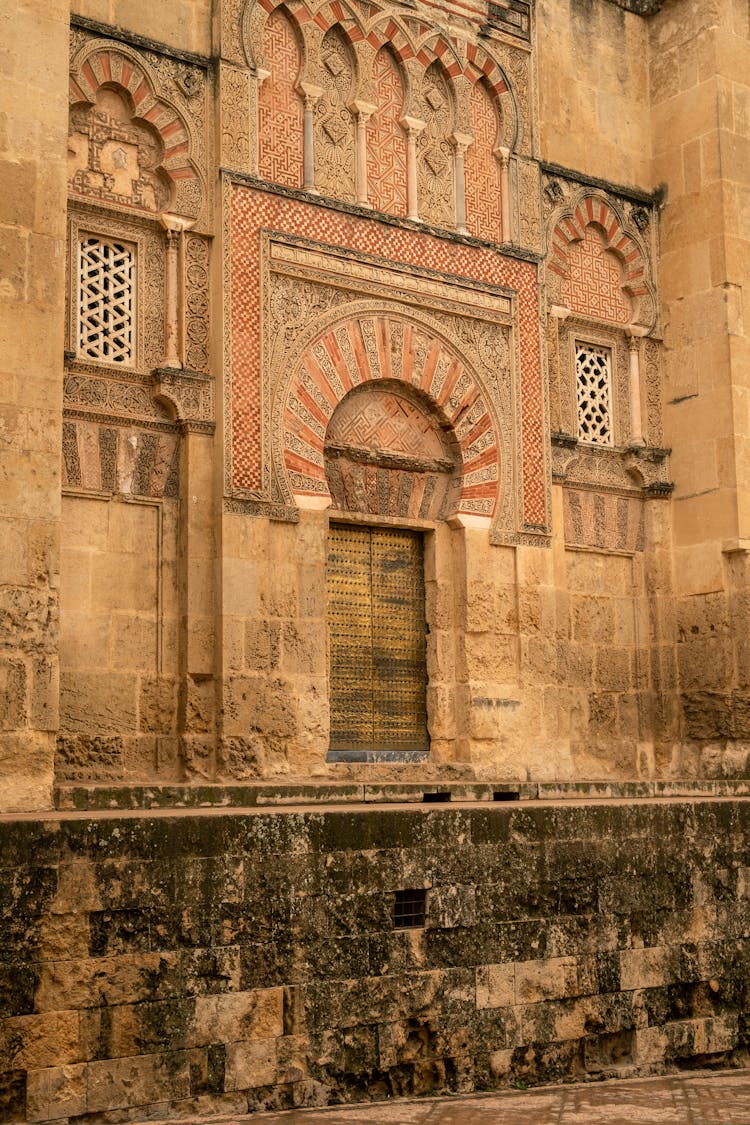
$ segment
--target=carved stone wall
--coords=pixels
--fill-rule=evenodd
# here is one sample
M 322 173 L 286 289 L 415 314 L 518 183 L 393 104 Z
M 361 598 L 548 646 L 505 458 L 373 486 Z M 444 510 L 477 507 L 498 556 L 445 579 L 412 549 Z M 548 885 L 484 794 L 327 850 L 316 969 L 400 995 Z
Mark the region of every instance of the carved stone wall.
M 401 235 L 406 262 L 394 261 L 393 243 L 383 242 L 391 261 L 345 248 L 358 245 L 377 251 L 381 234 L 358 219 L 326 217 L 328 235 L 338 228 L 340 242 L 326 247 L 306 246 L 293 237 L 270 239 L 258 264 L 251 232 L 250 214 L 277 229 L 299 211 L 299 221 L 314 222 L 302 204 L 275 200 L 238 188 L 233 192 L 231 372 L 230 397 L 233 432 L 230 472 L 236 498 L 291 506 L 293 491 L 328 494 L 323 469 L 321 419 L 309 425 L 310 404 L 292 412 L 305 426 L 308 468 L 299 480 L 289 481 L 280 443 L 290 381 L 307 350 L 331 332 L 329 349 L 348 348 L 357 358 L 348 363 L 343 353 L 328 360 L 332 372 L 306 394 L 318 397 L 314 411 L 327 410 L 326 421 L 344 391 L 333 392 L 337 378 L 361 382 L 360 368 L 395 372 L 418 383 L 424 370 L 427 389 L 435 378 L 424 357 L 430 340 L 442 339 L 445 355 L 460 361 L 478 387 L 491 417 L 502 464 L 498 502 L 487 507 L 488 465 L 473 464 L 462 502 L 462 511 L 493 515 L 493 535 L 516 537 L 545 529 L 548 498 L 540 429 L 543 413 L 543 391 L 535 376 L 539 359 L 533 267 L 488 255 L 486 261 L 467 247 L 463 259 L 441 256 L 447 245 L 425 243 L 420 236 Z M 258 353 L 259 327 L 253 304 L 253 285 L 261 280 L 264 366 L 260 388 L 254 388 L 252 373 Z M 381 369 L 377 341 L 379 328 L 387 331 L 394 360 Z M 463 382 L 441 375 L 443 403 Z M 372 330 L 372 354 L 356 326 L 353 343 L 346 323 Z M 517 299 L 520 315 L 517 335 L 509 331 Z M 450 407 L 448 418 L 462 410 L 462 392 Z M 427 263 L 434 267 L 450 265 L 450 272 L 432 276 Z M 297 427 L 295 441 L 302 441 L 302 431 Z
M 418 139 L 419 160 L 418 169 L 419 201 L 420 216 L 426 221 L 438 226 L 449 227 L 455 225 L 455 194 L 454 148 L 451 140 L 454 128 L 454 111 L 451 92 L 441 67 L 436 62 L 424 74 L 419 105 L 420 116 L 426 124 Z
M 154 211 L 167 209 L 206 222 L 210 203 L 207 184 L 208 139 L 207 135 L 208 91 L 206 69 L 149 50 L 138 51 L 122 43 L 103 40 L 75 27 L 71 34 L 70 129 L 70 190 L 73 195 L 121 206 Z

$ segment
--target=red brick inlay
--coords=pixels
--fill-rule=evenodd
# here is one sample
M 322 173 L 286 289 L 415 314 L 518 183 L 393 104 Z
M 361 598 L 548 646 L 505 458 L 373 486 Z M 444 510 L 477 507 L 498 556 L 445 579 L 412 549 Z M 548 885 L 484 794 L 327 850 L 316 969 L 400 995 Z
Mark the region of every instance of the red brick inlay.
M 301 55 L 295 31 L 283 9 L 277 8 L 268 18 L 264 29 L 263 42 L 266 65 L 271 73 L 261 84 L 258 99 L 258 116 L 259 176 L 276 183 L 297 187 L 302 184 L 303 168 L 303 106 L 295 88 L 301 66 Z
M 404 87 L 397 63 L 386 47 L 377 52 L 373 70 L 378 93 L 378 107 L 368 126 L 368 190 L 370 203 L 378 210 L 404 216 L 407 210 L 406 189 L 406 141 L 404 132 L 398 122 L 403 113 Z
M 521 395 L 523 518 L 525 525 L 541 526 L 547 523 L 544 471 L 544 441 L 537 267 L 532 263 L 506 257 L 489 248 L 477 247 L 327 209 L 235 184 L 231 201 L 231 351 L 232 487 L 257 491 L 261 486 L 260 274 L 259 229 L 271 229 L 309 237 L 395 261 L 483 282 L 505 286 L 517 292 L 521 369 Z M 356 341 L 357 332 L 350 324 L 346 333 L 359 355 L 366 351 L 372 364 L 372 352 Z M 359 364 L 360 379 L 367 378 L 368 364 Z
M 617 215 L 606 201 L 597 196 L 587 196 L 578 203 L 573 213 L 561 217 L 553 232 L 548 268 L 566 280 L 565 292 L 569 307 L 575 311 L 621 324 L 629 323 L 633 316 L 632 300 L 647 294 L 646 278 L 647 270 L 643 253 L 631 235 L 624 231 Z
M 478 81 L 471 92 L 470 107 L 470 117 L 473 141 L 467 150 L 465 159 L 467 227 L 471 233 L 495 242 L 502 242 L 500 169 L 493 153 L 498 143 L 499 117 L 491 96 L 483 81 Z

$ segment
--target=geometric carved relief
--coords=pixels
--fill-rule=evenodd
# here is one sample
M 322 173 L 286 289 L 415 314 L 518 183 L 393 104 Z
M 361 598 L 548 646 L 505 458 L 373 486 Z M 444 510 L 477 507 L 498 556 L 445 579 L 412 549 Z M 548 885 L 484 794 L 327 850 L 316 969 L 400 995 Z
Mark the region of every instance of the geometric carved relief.
M 469 103 L 471 128 L 473 140 L 467 150 L 465 158 L 467 226 L 471 234 L 496 242 L 502 242 L 500 167 L 494 153 L 499 141 L 499 118 L 494 100 L 484 82 L 480 80 L 473 87 Z
M 77 355 L 70 365 L 70 370 L 88 363 L 111 364 L 145 373 L 162 361 L 164 354 L 165 245 L 163 232 L 151 218 L 107 212 L 102 208 L 82 204 L 70 207 L 68 252 L 69 308 L 67 319 L 66 347 Z M 207 270 L 194 263 L 192 250 L 186 258 L 186 269 L 197 279 L 203 275 L 203 291 L 207 298 Z M 194 323 L 190 328 L 193 335 L 201 335 Z M 195 318 L 187 312 L 188 324 Z M 204 304 L 199 298 L 196 309 Z
M 578 405 L 578 440 L 596 444 L 613 445 L 611 394 L 612 374 L 611 370 L 612 360 L 611 350 L 584 343 L 577 342 L 575 348 L 577 401 Z
M 321 51 L 320 81 L 323 91 L 315 106 L 315 130 L 316 134 L 315 167 L 316 186 L 321 194 L 351 200 L 355 199 L 355 144 L 354 121 L 350 107 L 352 101 L 355 71 L 351 50 L 339 27 L 335 26 L 324 35 Z
M 626 497 L 581 489 L 565 488 L 563 492 L 565 544 L 570 547 L 585 547 L 627 552 L 639 552 L 644 550 L 644 507 L 641 498 Z
M 407 387 L 371 383 L 351 390 L 336 408 L 327 429 L 324 446 L 326 473 L 334 509 L 367 514 L 429 519 L 443 518 L 451 509 L 450 484 L 459 459 L 457 453 L 440 427 L 440 415 L 430 407 L 429 400 L 420 398 Z
M 94 105 L 77 106 L 71 113 L 68 147 L 69 187 L 76 194 L 90 196 L 104 201 L 136 207 L 154 212 L 166 209 L 171 195 L 169 180 L 159 168 L 163 155 L 163 145 L 158 133 L 152 125 L 134 119 L 124 96 L 115 90 L 104 88 L 97 90 Z
M 301 58 L 296 32 L 283 8 L 277 8 L 268 16 L 263 35 L 263 47 L 266 65 L 271 74 L 262 81 L 258 97 L 258 131 L 259 175 L 269 181 L 297 188 L 302 184 L 303 162 L 303 105 L 295 88 L 300 74 Z
M 418 152 L 419 215 L 424 221 L 443 227 L 455 227 L 454 176 L 454 149 L 450 139 L 453 132 L 453 117 L 452 96 L 445 76 L 439 63 L 433 63 L 426 72 L 423 79 L 419 111 L 426 124 L 418 139 Z
M 623 229 L 622 220 L 613 203 L 600 194 L 586 192 L 559 206 L 550 220 L 549 253 L 547 263 L 553 296 L 577 314 L 618 325 L 637 324 L 651 330 L 656 317 L 653 287 L 650 281 L 647 259 L 637 240 L 637 236 Z M 547 197 L 554 190 L 558 198 L 564 198 L 559 182 L 546 185 Z
M 210 308 L 209 301 L 209 243 L 199 235 L 186 235 L 185 242 L 185 364 L 191 370 L 202 373 L 208 373 L 209 361 Z
M 232 502 L 258 514 L 273 511 L 286 520 L 296 517 L 293 486 L 286 468 L 283 443 L 289 386 L 305 351 L 345 321 L 379 318 L 410 324 L 415 331 L 440 340 L 472 374 L 486 404 L 503 472 L 496 484 L 498 499 L 490 529 L 491 542 L 538 542 L 548 529 L 550 481 L 540 357 L 537 266 L 484 247 L 449 241 L 428 233 L 396 228 L 235 184 L 227 186 L 225 221 L 232 252 L 226 263 L 231 309 L 225 334 L 226 488 Z M 322 463 L 325 427 L 342 394 L 326 407 L 323 431 L 317 418 L 317 450 L 295 432 L 294 452 L 314 464 L 313 493 L 323 504 L 329 495 Z M 480 493 L 494 471 L 491 465 L 473 464 L 470 480 L 465 474 L 461 504 L 464 511 L 486 514 L 488 498 Z M 458 423 L 472 423 L 465 414 Z
M 377 54 L 373 69 L 374 78 L 377 88 L 377 107 L 368 126 L 368 189 L 369 201 L 376 210 L 404 216 L 407 210 L 406 187 L 406 138 L 399 121 L 403 114 L 404 88 L 398 65 L 388 49 L 383 47 Z
M 573 312 L 621 325 L 628 324 L 632 318 L 631 302 L 623 291 L 624 277 L 620 263 L 613 253 L 605 249 L 602 238 L 596 227 L 589 225 L 585 230 L 583 238 L 571 244 L 568 251 L 569 271 L 564 290 L 567 306 Z

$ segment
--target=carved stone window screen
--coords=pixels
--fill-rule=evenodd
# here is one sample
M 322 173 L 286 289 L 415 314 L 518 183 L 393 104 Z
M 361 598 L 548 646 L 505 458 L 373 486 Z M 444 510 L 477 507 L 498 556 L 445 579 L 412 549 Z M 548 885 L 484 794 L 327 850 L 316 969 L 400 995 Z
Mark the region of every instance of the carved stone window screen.
M 610 446 L 614 444 L 612 413 L 612 349 L 581 341 L 575 341 L 575 372 L 578 421 L 578 439 L 583 442 Z
M 137 380 L 160 364 L 164 355 L 165 240 L 163 229 L 152 219 L 132 218 L 104 208 L 84 204 L 71 207 L 69 217 L 67 312 L 66 347 L 76 355 L 72 363 L 82 370 L 94 366 L 105 374 L 117 373 L 117 377 Z M 93 356 L 80 346 L 81 247 L 88 239 L 125 247 L 132 251 L 135 263 L 132 279 L 132 325 L 131 358 L 126 362 L 113 356 Z
M 136 247 L 124 242 L 86 235 L 78 241 L 78 310 L 77 353 L 83 358 L 132 366 L 134 361 L 135 337 L 136 273 Z

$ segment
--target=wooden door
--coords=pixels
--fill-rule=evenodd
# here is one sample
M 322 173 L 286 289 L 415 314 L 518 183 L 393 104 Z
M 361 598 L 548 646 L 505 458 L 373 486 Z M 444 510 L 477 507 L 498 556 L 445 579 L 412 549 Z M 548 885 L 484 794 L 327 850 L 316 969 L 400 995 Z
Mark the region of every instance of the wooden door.
M 425 752 L 428 748 L 426 705 L 426 642 L 423 544 L 420 533 L 394 529 L 330 525 L 328 545 L 328 612 L 330 651 L 331 750 Z

